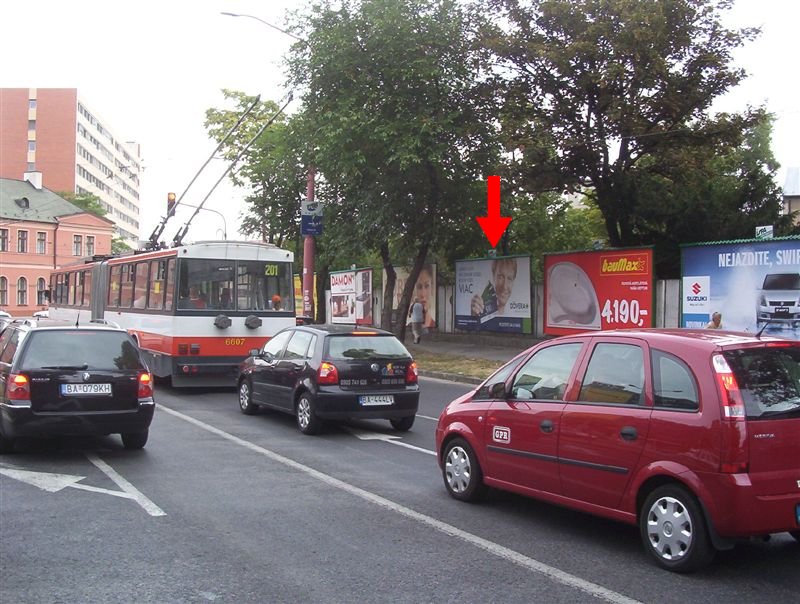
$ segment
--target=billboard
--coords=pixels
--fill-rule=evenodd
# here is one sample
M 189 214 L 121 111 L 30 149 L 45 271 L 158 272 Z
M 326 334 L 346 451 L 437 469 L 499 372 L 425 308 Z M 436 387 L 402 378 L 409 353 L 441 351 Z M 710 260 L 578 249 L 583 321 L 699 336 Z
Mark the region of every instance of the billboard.
M 530 256 L 510 256 L 493 258 L 460 260 L 456 261 L 455 324 L 456 329 L 532 334 L 532 314 L 530 268 Z
M 330 299 L 330 323 L 369 325 L 373 324 L 372 307 L 372 268 L 333 272 L 330 275 L 331 294 Z
M 642 327 L 653 327 L 653 248 L 630 248 L 545 255 L 544 312 L 544 333 L 550 335 L 565 335 L 579 331 Z
M 716 243 L 682 247 L 681 327 L 705 328 L 713 311 L 722 313 L 722 329 L 756 332 L 763 327 L 767 332 L 793 339 L 800 339 L 800 238 L 776 238 L 767 240 L 754 240 L 729 243 Z
M 302 284 L 302 280 L 300 274 L 294 274 L 293 276 L 295 311 L 296 317 L 304 316 L 304 306 Z M 313 286 L 313 290 L 314 308 L 317 309 L 318 300 L 316 286 L 317 273 L 314 273 Z
M 411 302 L 417 297 L 423 305 L 424 311 L 424 327 L 432 328 L 436 326 L 436 301 L 437 269 L 436 264 L 424 264 L 416 283 Z M 399 307 L 404 287 L 411 271 L 409 267 L 395 267 L 396 280 L 391 310 L 395 313 Z M 387 277 L 385 269 L 383 275 L 383 288 L 385 292 Z M 406 316 L 406 324 L 410 324 L 410 317 Z

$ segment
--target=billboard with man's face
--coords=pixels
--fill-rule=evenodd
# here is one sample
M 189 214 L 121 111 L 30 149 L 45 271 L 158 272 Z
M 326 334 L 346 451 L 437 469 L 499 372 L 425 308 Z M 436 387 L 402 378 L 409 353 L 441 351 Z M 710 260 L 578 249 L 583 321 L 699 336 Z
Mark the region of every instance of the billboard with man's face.
M 800 339 L 800 239 L 791 237 L 682 247 L 682 288 L 681 327 L 706 328 L 714 312 L 722 313 L 721 328 L 739 331 L 757 332 L 764 327 L 765 332 L 793 339 Z
M 456 261 L 455 318 L 457 329 L 532 334 L 532 314 L 530 278 L 530 256 L 515 256 L 483 259 L 460 260 Z

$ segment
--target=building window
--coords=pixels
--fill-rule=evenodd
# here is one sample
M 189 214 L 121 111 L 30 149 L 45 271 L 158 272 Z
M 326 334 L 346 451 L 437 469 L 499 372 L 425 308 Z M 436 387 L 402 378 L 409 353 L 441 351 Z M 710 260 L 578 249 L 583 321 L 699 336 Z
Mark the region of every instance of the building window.
M 37 151 L 36 150 L 36 141 L 28 141 L 28 151 L 31 152 Z
M 28 253 L 28 231 L 20 230 L 18 232 L 18 238 L 17 253 Z
M 17 306 L 23 306 L 27 305 L 27 281 L 25 277 L 20 277 L 17 282 Z
M 30 172 L 36 171 L 35 164 L 34 162 L 28 162 L 27 165 L 27 171 Z
M 82 256 L 82 235 L 74 235 L 73 240 L 73 256 Z
M 0 252 L 8 252 L 8 241 L 9 233 L 8 229 L 0 229 Z
M 37 232 L 36 251 L 37 254 L 46 254 L 46 240 L 47 236 L 46 232 Z
M 29 120 L 28 123 L 28 130 L 31 131 L 35 130 L 36 126 L 36 121 L 34 120 Z
M 29 102 L 29 109 L 36 109 L 37 105 L 37 103 L 36 99 L 30 99 Z
M 95 236 L 86 236 L 86 256 L 94 256 L 95 252 Z
M 37 281 L 37 305 L 43 305 L 47 304 L 47 284 L 44 278 L 40 277 Z
M 8 306 L 8 279 L 5 277 L 0 277 L 0 306 Z

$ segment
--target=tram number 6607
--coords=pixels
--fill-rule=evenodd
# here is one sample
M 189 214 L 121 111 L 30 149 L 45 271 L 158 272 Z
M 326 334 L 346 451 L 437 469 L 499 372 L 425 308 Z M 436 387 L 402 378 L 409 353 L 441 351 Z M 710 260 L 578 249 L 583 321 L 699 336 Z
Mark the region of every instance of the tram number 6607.
M 244 344 L 246 340 L 244 339 L 246 338 L 226 338 L 224 342 L 226 346 L 240 346 Z

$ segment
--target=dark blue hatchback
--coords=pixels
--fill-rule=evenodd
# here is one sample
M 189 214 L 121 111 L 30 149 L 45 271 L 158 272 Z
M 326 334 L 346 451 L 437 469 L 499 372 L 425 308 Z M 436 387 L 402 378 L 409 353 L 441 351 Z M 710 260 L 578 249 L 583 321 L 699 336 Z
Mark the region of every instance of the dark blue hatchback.
M 419 402 L 419 391 L 417 366 L 407 349 L 392 333 L 377 329 L 356 329 L 351 326 L 331 325 L 309 325 L 287 328 L 268 341 L 262 350 L 254 350 L 240 366 L 239 389 L 239 406 L 244 414 L 253 414 L 261 405 L 296 415 L 298 428 L 305 434 L 317 434 L 325 420 L 388 419 L 396 430 L 408 431 L 413 425 Z

